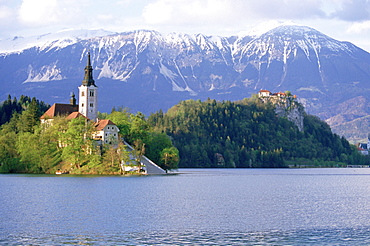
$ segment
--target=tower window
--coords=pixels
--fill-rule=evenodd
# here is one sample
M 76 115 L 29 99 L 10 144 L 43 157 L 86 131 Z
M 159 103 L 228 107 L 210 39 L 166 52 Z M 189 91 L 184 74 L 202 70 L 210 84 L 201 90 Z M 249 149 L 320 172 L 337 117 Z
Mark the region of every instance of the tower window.
M 93 107 L 93 103 L 90 103 L 90 107 Z
M 92 90 L 88 91 L 90 92 L 90 96 L 93 97 L 94 95 L 94 91 Z
M 81 107 L 84 107 L 84 103 L 83 104 L 82 102 Z
M 85 96 L 84 91 L 82 91 L 81 94 L 82 97 Z

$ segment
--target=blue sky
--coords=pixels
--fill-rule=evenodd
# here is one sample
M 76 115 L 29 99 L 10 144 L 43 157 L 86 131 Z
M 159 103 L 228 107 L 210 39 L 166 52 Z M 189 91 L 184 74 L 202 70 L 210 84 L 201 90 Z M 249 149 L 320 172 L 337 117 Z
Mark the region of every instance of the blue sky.
M 150 29 L 165 33 L 174 32 L 179 32 L 191 34 L 201 33 L 209 35 L 231 36 L 250 29 L 262 22 L 274 20 L 283 21 L 290 21 L 312 27 L 336 39 L 343 41 L 349 41 L 370 52 L 370 0 L 0 0 L 0 39 L 5 39 L 17 36 L 34 36 L 66 29 L 102 29 L 119 32 L 141 29 Z

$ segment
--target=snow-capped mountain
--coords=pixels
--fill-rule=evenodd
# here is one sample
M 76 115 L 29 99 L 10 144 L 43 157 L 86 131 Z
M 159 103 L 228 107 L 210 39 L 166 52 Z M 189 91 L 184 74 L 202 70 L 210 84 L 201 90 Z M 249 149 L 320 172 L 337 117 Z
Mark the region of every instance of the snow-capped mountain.
M 114 32 L 111 32 L 100 29 L 95 30 L 75 29 L 65 29 L 67 30 L 62 30 L 55 33 L 49 33 L 41 35 L 28 37 L 15 36 L 15 37 L 3 40 L 0 40 L 0 53 L 10 53 L 19 52 L 33 47 L 37 47 L 42 50 L 51 46 L 56 47 L 62 48 L 75 43 L 84 39 L 95 37 L 99 37 L 114 34 Z
M 126 106 L 136 111 L 147 113 L 161 109 L 165 110 L 183 99 L 205 99 L 209 97 L 221 100 L 238 100 L 257 92 L 261 89 L 267 89 L 274 92 L 288 90 L 297 95 L 309 113 L 318 114 L 324 119 L 335 116 L 329 108 L 336 104 L 361 95 L 369 100 L 368 91 L 370 80 L 370 54 L 350 43 L 337 41 L 309 27 L 290 24 L 273 24 L 231 37 L 207 36 L 201 34 L 193 35 L 174 33 L 164 35 L 155 31 L 143 30 L 121 33 L 108 33 L 104 31 L 86 32 L 82 37 L 78 31 L 73 35 L 64 33 L 55 34 L 57 38 L 53 38 L 53 34 L 36 44 L 30 42 L 8 41 L 7 46 L 0 42 L 0 47 L 5 47 L 0 55 L 0 63 L 1 99 L 5 99 L 8 94 L 17 95 L 24 94 L 37 97 L 50 103 L 57 102 L 67 102 L 71 91 L 77 91 L 77 87 L 81 82 L 86 59 L 86 53 L 90 50 L 94 72 L 94 77 L 99 88 L 99 106 L 101 111 L 109 111 L 114 106 Z M 33 46 L 23 46 L 27 43 Z

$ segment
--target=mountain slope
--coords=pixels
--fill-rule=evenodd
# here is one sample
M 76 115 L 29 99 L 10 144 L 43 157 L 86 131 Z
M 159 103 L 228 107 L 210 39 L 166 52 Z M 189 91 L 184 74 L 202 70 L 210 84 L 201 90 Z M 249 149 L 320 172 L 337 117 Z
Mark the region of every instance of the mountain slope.
M 332 107 L 355 97 L 362 96 L 369 101 L 370 54 L 350 43 L 337 41 L 309 27 L 293 25 L 281 25 L 266 32 L 230 37 L 206 36 L 201 34 L 193 35 L 175 33 L 164 35 L 154 31 L 142 30 L 117 34 L 84 36 L 75 38 L 70 43 L 66 37 L 20 51 L 0 54 L 0 81 L 3 86 L 0 92 L 0 97 L 5 99 L 9 92 L 13 96 L 24 94 L 35 96 L 49 103 L 58 102 L 67 102 L 71 91 L 76 91 L 82 79 L 86 52 L 91 51 L 95 79 L 99 88 L 99 111 L 109 111 L 114 106 L 126 106 L 146 114 L 161 109 L 165 110 L 184 99 L 205 99 L 209 97 L 221 100 L 237 100 L 247 97 L 261 89 L 267 89 L 274 92 L 288 90 L 297 95 L 309 113 L 319 115 L 323 120 L 334 116 Z

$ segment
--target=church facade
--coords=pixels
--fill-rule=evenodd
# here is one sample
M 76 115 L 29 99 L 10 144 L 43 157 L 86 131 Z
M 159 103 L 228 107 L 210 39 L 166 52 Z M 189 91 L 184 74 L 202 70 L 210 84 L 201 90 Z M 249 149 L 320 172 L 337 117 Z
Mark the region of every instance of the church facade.
M 111 120 L 98 120 L 98 89 L 93 78 L 93 70 L 91 63 L 90 52 L 87 55 L 87 63 L 85 70 L 84 78 L 81 85 L 77 88 L 79 89 L 78 105 L 76 101 L 75 94 L 72 92 L 70 102 L 69 104 L 54 103 L 40 118 L 42 124 L 52 124 L 53 119 L 58 116 L 65 117 L 68 119 L 83 117 L 90 121 L 94 122 L 95 130 L 94 139 L 99 141 L 103 144 L 110 144 L 114 143 L 117 144 L 119 139 L 118 135 L 119 129 Z

